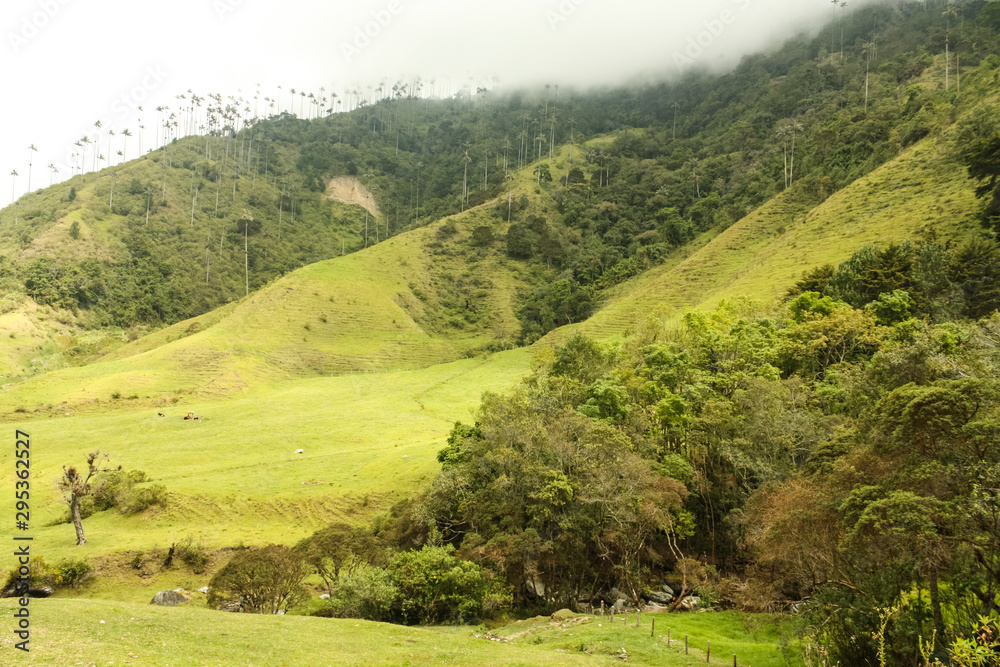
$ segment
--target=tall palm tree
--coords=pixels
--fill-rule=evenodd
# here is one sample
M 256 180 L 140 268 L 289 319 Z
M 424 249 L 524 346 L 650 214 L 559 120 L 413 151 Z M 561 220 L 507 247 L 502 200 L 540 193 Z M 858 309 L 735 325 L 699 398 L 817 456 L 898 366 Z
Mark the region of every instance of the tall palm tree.
M 13 170 L 9 173 L 12 177 L 12 196 L 11 201 L 13 204 L 16 200 L 15 198 L 16 184 L 16 179 L 19 173 L 15 170 Z
M 28 180 L 27 191 L 31 193 L 31 183 L 32 161 L 32 153 L 38 151 L 34 144 L 30 144 L 28 148 L 29 152 L 29 163 Z
M 48 166 L 51 172 L 50 177 L 50 186 L 54 184 L 54 179 L 55 175 L 59 173 L 59 171 L 52 162 Z
M 98 119 L 94 124 L 95 129 L 94 150 L 93 171 L 97 171 L 97 166 L 99 146 L 100 132 L 102 128 L 102 122 Z
M 129 137 L 133 136 L 131 132 L 127 127 L 122 131 L 123 141 L 123 148 L 122 152 L 123 160 L 127 160 L 127 141 Z
M 466 150 L 463 157 L 464 169 L 463 196 L 462 211 L 464 211 L 467 202 L 468 196 L 467 178 L 468 164 L 473 160 L 469 155 L 468 150 Z

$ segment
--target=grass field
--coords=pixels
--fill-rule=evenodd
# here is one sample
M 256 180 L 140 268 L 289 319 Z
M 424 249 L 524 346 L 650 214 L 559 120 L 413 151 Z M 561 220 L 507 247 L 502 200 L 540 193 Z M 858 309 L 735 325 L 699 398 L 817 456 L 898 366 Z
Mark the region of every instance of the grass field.
M 740 666 L 766 667 L 803 664 L 797 656 L 794 621 L 755 630 L 757 620 L 730 613 L 643 615 L 641 627 L 634 627 L 634 615 L 629 617 L 628 627 L 620 616 L 613 625 L 606 617 L 575 617 L 558 623 L 544 617 L 495 629 L 493 636 L 507 641 L 488 640 L 484 628 L 456 627 L 419 628 L 359 621 L 293 616 L 234 615 L 188 606 L 169 608 L 118 602 L 58 599 L 32 601 L 30 654 L 25 655 L 13 648 L 15 637 L 8 631 L 0 635 L 0 664 L 51 665 L 144 665 L 162 667 L 226 665 L 270 666 L 459 665 L 535 666 L 540 665 L 620 665 L 623 648 L 630 664 L 674 666 L 706 664 L 706 642 L 711 642 L 712 665 L 732 665 L 734 652 Z M 13 608 L 7 600 L 0 604 L 0 616 L 10 620 Z M 683 636 L 690 636 L 690 653 L 684 655 Z M 652 617 L 656 618 L 656 638 L 650 636 Z M 665 633 L 669 626 L 673 642 L 668 648 Z M 782 654 L 782 632 L 788 656 Z
M 483 390 L 505 392 L 515 384 L 528 364 L 528 351 L 516 350 L 485 358 L 469 359 L 410 372 L 358 374 L 293 381 L 251 397 L 222 401 L 178 402 L 162 408 L 124 409 L 110 413 L 34 420 L 6 425 L 12 434 L 15 428 L 31 433 L 35 544 L 47 559 L 164 547 L 188 535 L 212 548 L 242 542 L 246 544 L 295 541 L 334 519 L 363 520 L 429 482 L 437 468 L 436 455 L 455 420 L 470 420 Z M 86 453 L 97 448 L 112 454 L 114 464 L 141 469 L 170 492 L 170 506 L 131 518 L 103 512 L 85 520 L 90 543 L 76 548 L 71 525 L 42 526 L 66 513 L 54 484 L 64 464 L 83 465 Z M 6 484 L 13 484 L 11 454 L 6 447 L 0 454 Z M 188 409 L 202 416 L 200 421 L 182 420 Z
M 483 391 L 508 392 L 530 368 L 533 354 L 577 331 L 602 339 L 620 337 L 648 317 L 671 319 L 688 307 L 708 306 L 738 294 L 773 300 L 810 267 L 842 261 L 864 243 L 896 241 L 926 233 L 958 239 L 972 230 L 973 188 L 932 137 L 812 209 L 790 191 L 723 231 L 709 232 L 662 265 L 613 289 L 598 313 L 584 323 L 555 331 L 532 348 L 464 358 L 487 343 L 516 336 L 516 293 L 531 282 L 522 265 L 506 260 L 501 248 L 477 249 L 468 242 L 474 228 L 484 224 L 505 231 L 488 204 L 356 253 L 313 264 L 280 278 L 248 298 L 118 347 L 91 365 L 47 371 L 0 389 L 0 418 L 11 436 L 17 427 L 32 436 L 32 551 L 49 562 L 86 556 L 101 569 L 91 585 L 33 604 L 37 644 L 27 664 L 313 665 L 398 664 L 598 665 L 615 663 L 622 647 L 634 665 L 704 664 L 704 642 L 712 641 L 714 664 L 768 665 L 797 664 L 793 629 L 730 613 L 657 616 L 657 625 L 694 637 L 689 657 L 643 630 L 595 619 L 565 627 L 537 619 L 495 630 L 514 644 L 475 638 L 471 628 L 413 628 L 302 617 L 234 616 L 196 608 L 162 609 L 144 605 L 158 589 L 203 587 L 227 552 L 218 551 L 206 572 L 157 566 L 166 547 L 188 539 L 210 551 L 241 544 L 293 543 L 334 519 L 360 523 L 425 487 L 439 468 L 435 456 L 455 420 L 471 420 Z M 55 486 L 63 465 L 80 465 L 94 448 L 112 454 L 112 463 L 143 471 L 169 491 L 169 506 L 130 517 L 104 512 L 85 520 L 89 543 L 77 548 L 71 524 L 51 524 L 66 512 Z M 57 344 L 56 328 L 34 326 L 48 311 L 0 317 L 0 333 L 10 328 L 0 363 L 23 368 L 30 350 Z M 523 170 L 512 184 L 542 213 L 554 206 Z M 2 485 L 13 487 L 12 448 L 1 448 Z M 555 157 L 556 176 L 570 167 L 565 147 Z M 12 640 L 2 633 L 0 664 L 8 664 Z M 190 409 L 203 417 L 198 422 L 180 419 Z M 139 569 L 126 564 L 142 551 Z

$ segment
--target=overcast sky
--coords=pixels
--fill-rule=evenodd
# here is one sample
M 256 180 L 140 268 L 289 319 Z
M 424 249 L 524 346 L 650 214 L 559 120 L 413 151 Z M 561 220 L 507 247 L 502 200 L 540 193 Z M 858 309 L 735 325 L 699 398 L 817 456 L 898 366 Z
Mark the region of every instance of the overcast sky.
M 479 85 L 495 80 L 501 89 L 541 83 L 583 86 L 622 83 L 638 75 L 668 77 L 693 64 L 729 67 L 744 53 L 764 49 L 805 28 L 833 19 L 837 11 L 828 0 L 506 0 L 359 0 L 353 1 L 257 0 L 4 0 L 0 9 L 0 64 L 4 103 L 0 115 L 0 207 L 9 204 L 14 186 L 18 198 L 28 187 L 29 143 L 39 148 L 32 156 L 32 189 L 50 184 L 52 162 L 60 171 L 55 180 L 68 178 L 72 144 L 102 119 L 105 128 L 138 130 L 138 106 L 144 106 L 144 151 L 152 145 L 157 105 L 178 105 L 175 96 L 191 89 L 201 96 L 217 92 L 252 98 L 258 83 L 263 96 L 277 97 L 283 87 L 282 107 L 288 108 L 291 88 L 319 94 L 320 87 L 337 91 L 420 76 L 441 94 L 453 93 L 471 78 Z M 138 137 L 126 148 L 128 158 L 137 157 Z M 122 149 L 121 139 L 115 138 L 111 153 Z

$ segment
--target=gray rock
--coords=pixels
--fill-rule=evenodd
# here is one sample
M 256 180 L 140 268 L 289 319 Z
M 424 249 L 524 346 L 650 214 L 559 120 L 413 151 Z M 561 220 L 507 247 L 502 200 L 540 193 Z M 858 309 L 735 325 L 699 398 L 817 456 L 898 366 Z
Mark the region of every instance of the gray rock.
M 643 607 L 641 611 L 644 613 L 655 613 L 666 612 L 670 611 L 670 606 L 662 605 L 654 603 L 650 603 Z
M 322 599 L 325 600 L 330 598 L 330 595 L 326 593 L 323 594 L 319 596 L 321 600 Z
M 176 606 L 187 602 L 191 599 L 188 596 L 181 592 L 173 590 L 159 591 L 149 603 L 161 606 Z
M 664 592 L 668 594 L 672 597 L 676 595 L 674 591 L 669 585 L 664 584 L 660 587 L 663 592 Z
M 545 587 L 543 582 L 533 578 L 529 578 L 525 580 L 525 586 L 528 592 L 537 597 L 541 598 L 545 598 Z
M 649 602 L 665 605 L 671 602 L 674 596 L 665 592 L 652 590 L 644 591 L 644 596 Z
M 51 586 L 43 585 L 41 586 L 33 587 L 29 589 L 28 594 L 30 598 L 46 598 L 54 594 L 54 590 Z
M 198 592 L 205 594 L 209 593 L 209 589 L 206 585 L 205 587 L 200 588 L 199 587 Z
M 620 598 L 616 600 L 614 606 L 616 613 L 621 613 L 626 607 L 628 601 L 624 598 Z
M 302 454 L 304 453 L 304 449 L 298 449 L 293 453 L 298 454 Z

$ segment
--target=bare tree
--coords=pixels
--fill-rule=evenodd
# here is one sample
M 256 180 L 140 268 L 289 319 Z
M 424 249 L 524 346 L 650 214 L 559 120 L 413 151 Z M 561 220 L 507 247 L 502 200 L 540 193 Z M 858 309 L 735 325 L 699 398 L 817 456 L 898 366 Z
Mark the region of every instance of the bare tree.
M 109 459 L 108 455 L 101 455 L 98 449 L 87 456 L 87 469 L 85 477 L 75 466 L 63 467 L 63 475 L 59 482 L 59 487 L 63 495 L 64 500 L 69 507 L 77 538 L 77 546 L 87 543 L 82 525 L 81 502 L 84 497 L 92 493 L 92 481 L 96 475 L 114 470 L 121 470 L 121 465 L 116 468 L 107 467 L 103 468 L 99 465 Z

